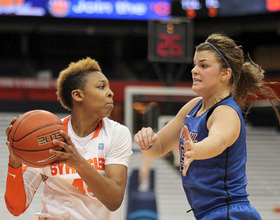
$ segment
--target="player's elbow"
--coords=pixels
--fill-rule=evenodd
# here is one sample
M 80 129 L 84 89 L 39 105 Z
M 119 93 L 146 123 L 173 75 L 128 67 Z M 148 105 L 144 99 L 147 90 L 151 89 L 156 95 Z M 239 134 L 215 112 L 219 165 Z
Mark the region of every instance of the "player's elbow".
M 27 207 L 26 207 L 24 202 L 20 201 L 20 202 L 17 200 L 12 202 L 11 203 L 8 199 L 6 195 L 6 193 L 4 197 L 5 199 L 6 206 L 8 210 L 12 215 L 17 217 L 24 213 L 26 211 Z
M 123 200 L 122 198 L 118 199 L 112 199 L 108 202 L 106 206 L 109 210 L 113 212 L 114 211 L 115 211 L 120 208 L 121 205 Z
M 121 205 L 121 203 L 115 203 L 117 204 L 113 204 L 107 205 L 107 207 L 111 212 L 112 210 L 112 212 L 117 210 Z
M 17 217 L 24 213 L 26 209 L 27 208 L 17 207 L 12 207 L 8 205 L 7 204 L 7 208 L 10 213 L 14 216 Z
M 116 211 L 120 206 L 116 207 L 118 206 L 114 207 L 110 207 L 109 210 L 112 212 Z

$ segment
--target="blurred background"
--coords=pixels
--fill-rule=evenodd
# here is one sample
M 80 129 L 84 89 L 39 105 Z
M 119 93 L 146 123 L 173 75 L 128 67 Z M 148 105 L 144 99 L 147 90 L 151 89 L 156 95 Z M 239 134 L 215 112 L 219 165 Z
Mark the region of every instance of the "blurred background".
M 88 57 L 96 59 L 109 80 L 114 94 L 115 107 L 110 118 L 128 126 L 133 136 L 143 126 L 151 126 L 156 130 L 161 128 L 189 99 L 195 96 L 191 91 L 191 78 L 192 58 L 195 46 L 202 42 L 213 32 L 222 32 L 233 38 L 256 63 L 260 64 L 266 72 L 265 81 L 280 81 L 280 0 L 133 0 L 0 0 L 0 112 L 1 144 L 0 195 L 4 196 L 7 166 L 7 152 L 4 132 L 12 117 L 16 117 L 21 113 L 35 109 L 46 109 L 62 117 L 68 113 L 56 100 L 56 79 L 60 71 L 66 68 L 69 63 Z M 272 109 L 261 96 L 247 117 L 248 137 L 248 173 L 249 185 L 248 190 L 252 198 L 252 202 L 262 215 L 263 219 L 279 219 L 280 194 L 279 163 L 280 150 L 279 141 L 279 125 Z M 150 199 L 154 201 L 155 215 L 142 219 L 193 219 L 192 213 L 186 214 L 188 207 L 181 185 L 176 162 L 176 151 L 154 161 L 149 161 L 138 154 L 138 149 L 134 145 L 134 153 L 131 161 L 130 172 L 133 178 L 138 175 L 135 171 L 152 170 L 143 174 L 148 181 L 153 180 L 154 188 L 147 190 L 152 192 Z M 20 219 L 31 219 L 32 214 L 40 209 L 40 197 L 36 195 L 34 204 Z M 131 198 L 127 194 L 123 206 L 125 220 L 127 212 L 133 211 L 135 207 L 129 206 Z M 0 203 L 0 209 L 6 219 L 15 219 L 7 211 L 2 196 Z M 279 85 L 274 88 L 280 96 Z M 143 181 L 142 188 L 148 188 Z M 279 109 L 279 102 L 275 101 L 276 105 Z

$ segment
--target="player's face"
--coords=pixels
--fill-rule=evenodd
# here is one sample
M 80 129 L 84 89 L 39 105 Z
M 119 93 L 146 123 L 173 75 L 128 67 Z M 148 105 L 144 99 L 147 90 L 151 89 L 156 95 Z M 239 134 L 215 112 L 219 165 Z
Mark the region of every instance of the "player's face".
M 219 89 L 220 78 L 222 74 L 221 70 L 221 66 L 217 59 L 216 60 L 216 56 L 215 52 L 209 51 L 198 51 L 200 52 L 195 52 L 194 59 L 194 66 L 192 70 L 193 85 L 192 87 L 193 91 L 202 96 L 206 94 L 210 95 L 211 94 Z
M 82 91 L 83 97 L 83 105 L 86 109 L 86 111 L 88 111 L 98 115 L 101 117 L 106 117 L 110 116 L 111 112 L 112 111 L 114 106 L 113 101 L 113 95 L 114 95 L 110 88 L 109 82 L 105 75 L 99 72 L 92 72 L 94 73 L 88 75 L 86 84 L 84 90 Z

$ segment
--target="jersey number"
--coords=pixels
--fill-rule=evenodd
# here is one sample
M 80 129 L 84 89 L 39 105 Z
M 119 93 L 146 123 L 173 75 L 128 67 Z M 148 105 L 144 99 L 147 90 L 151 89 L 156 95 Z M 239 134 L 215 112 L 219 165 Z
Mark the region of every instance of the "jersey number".
M 91 191 L 88 187 L 85 189 L 84 183 L 82 179 L 81 178 L 76 178 L 78 179 L 74 179 L 73 183 L 71 184 L 82 192 L 85 193 L 86 193 L 86 191 L 90 193 L 91 193 Z

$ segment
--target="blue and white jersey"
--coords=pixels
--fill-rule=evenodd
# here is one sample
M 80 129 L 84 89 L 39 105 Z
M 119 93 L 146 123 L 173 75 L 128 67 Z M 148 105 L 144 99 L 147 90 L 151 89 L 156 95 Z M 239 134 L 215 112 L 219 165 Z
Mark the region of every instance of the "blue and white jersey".
M 198 116 L 196 114 L 203 104 L 201 99 L 185 118 L 184 123 L 188 128 L 190 136 L 194 143 L 202 141 L 204 138 L 208 137 L 207 120 L 216 107 L 220 105 L 226 105 L 232 107 L 238 113 L 241 123 L 241 129 L 238 138 L 235 143 L 226 149 L 219 155 L 209 159 L 201 160 L 195 160 L 191 163 L 185 176 L 181 175 L 184 189 L 189 203 L 196 217 L 201 216 L 213 209 L 238 202 L 248 202 L 246 189 L 247 181 L 245 170 L 245 166 L 247 158 L 246 141 L 246 130 L 242 112 L 239 107 L 230 95 L 213 106 L 202 115 Z M 181 172 L 183 169 L 184 158 L 182 157 L 184 150 L 184 135 L 182 130 L 179 144 L 181 155 Z

